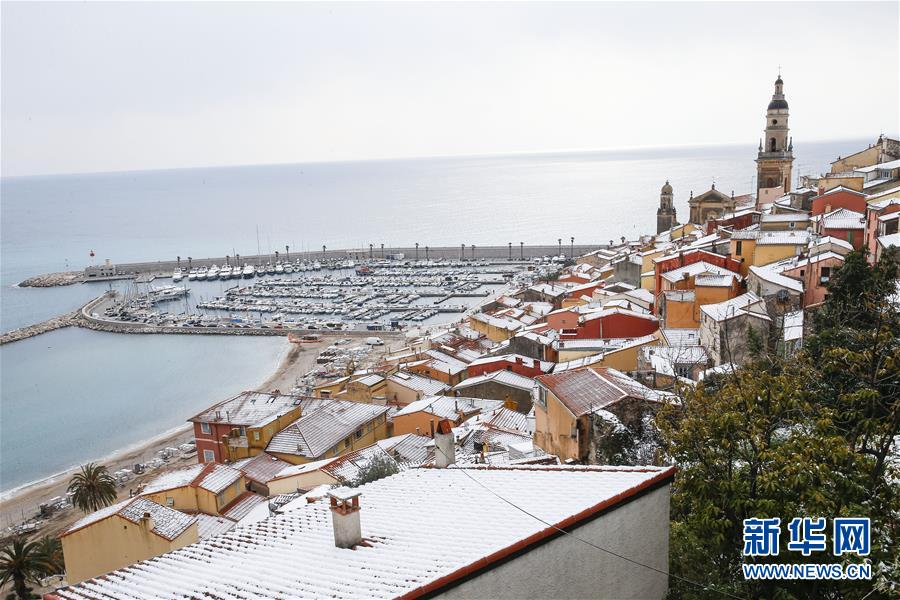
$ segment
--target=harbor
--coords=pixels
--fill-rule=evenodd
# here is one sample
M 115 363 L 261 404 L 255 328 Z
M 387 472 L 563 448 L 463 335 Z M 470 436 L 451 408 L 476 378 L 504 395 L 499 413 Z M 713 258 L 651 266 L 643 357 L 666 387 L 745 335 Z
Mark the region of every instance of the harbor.
M 82 271 L 69 271 L 34 275 L 19 282 L 18 287 L 51 287 L 85 283 L 104 283 L 125 280 L 133 280 L 139 283 L 150 283 L 157 279 L 171 278 L 177 273 L 176 280 L 223 280 L 253 278 L 262 275 L 278 275 L 317 270 L 341 270 L 348 263 L 389 263 L 400 269 L 420 269 L 434 262 L 440 264 L 483 262 L 502 264 L 548 261 L 561 256 L 578 256 L 604 247 L 608 244 L 575 244 L 572 238 L 566 240 L 560 238 L 556 244 L 530 245 L 509 242 L 505 245 L 487 245 L 461 244 L 457 246 L 438 246 L 387 247 L 370 243 L 367 248 L 331 249 L 324 245 L 321 251 L 291 252 L 290 246 L 285 246 L 285 252 L 278 251 L 265 254 L 247 255 L 236 254 L 210 258 L 177 257 L 173 260 L 125 263 L 104 262 L 90 265 Z

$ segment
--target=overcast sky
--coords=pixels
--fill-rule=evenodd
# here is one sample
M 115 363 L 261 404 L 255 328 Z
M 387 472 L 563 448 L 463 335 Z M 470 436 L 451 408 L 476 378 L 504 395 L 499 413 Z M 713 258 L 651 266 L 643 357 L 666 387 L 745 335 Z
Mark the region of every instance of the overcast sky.
M 794 141 L 870 137 L 898 131 L 898 3 L 671 3 L 655 4 L 355 4 L 3 3 L 2 15 L 2 173 L 12 175 L 377 158 L 747 142 L 759 139 L 778 66 L 782 65 Z

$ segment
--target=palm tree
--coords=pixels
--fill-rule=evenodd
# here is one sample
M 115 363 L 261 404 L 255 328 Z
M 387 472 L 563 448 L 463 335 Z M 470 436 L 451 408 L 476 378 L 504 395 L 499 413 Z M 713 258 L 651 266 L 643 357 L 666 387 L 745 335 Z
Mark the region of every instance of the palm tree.
M 37 549 L 42 565 L 43 575 L 51 575 L 63 573 L 65 568 L 62 546 L 60 539 L 54 536 L 46 535 L 36 541 Z
M 81 472 L 74 475 L 70 481 L 67 491 L 73 493 L 72 503 L 84 512 L 92 512 L 112 504 L 117 499 L 117 494 L 115 481 L 104 466 L 93 463 L 81 466 Z
M 15 597 L 24 600 L 32 598 L 31 589 L 28 584 L 38 584 L 44 571 L 42 558 L 38 550 L 38 543 L 29 542 L 23 537 L 15 537 L 0 550 L 0 587 L 12 581 Z

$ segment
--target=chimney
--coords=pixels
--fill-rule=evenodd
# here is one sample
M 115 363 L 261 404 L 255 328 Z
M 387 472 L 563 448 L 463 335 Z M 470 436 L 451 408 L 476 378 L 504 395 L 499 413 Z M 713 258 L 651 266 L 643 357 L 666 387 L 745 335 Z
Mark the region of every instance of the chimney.
M 438 424 L 437 429 L 434 435 L 435 449 L 435 467 L 440 468 L 445 468 L 456 463 L 455 454 L 456 449 L 454 435 L 452 429 L 452 422 L 447 419 L 443 419 Z
M 141 518 L 141 525 L 146 527 L 148 531 L 152 531 L 154 529 L 155 525 L 154 521 L 150 513 L 151 512 L 144 512 Z
M 332 522 L 335 542 L 335 546 L 339 548 L 352 548 L 362 541 L 360 517 L 359 497 L 362 493 L 354 488 L 340 487 L 328 492 L 332 517 Z

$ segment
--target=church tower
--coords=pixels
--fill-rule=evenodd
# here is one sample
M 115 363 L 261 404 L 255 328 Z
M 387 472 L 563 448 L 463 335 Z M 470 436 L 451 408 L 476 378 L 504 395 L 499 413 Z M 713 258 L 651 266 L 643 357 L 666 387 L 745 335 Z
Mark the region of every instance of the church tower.
M 673 201 L 673 189 L 668 180 L 661 189 L 660 200 L 660 205 L 657 212 L 657 234 L 668 230 L 677 225 L 676 216 L 676 212 Z
M 775 91 L 767 108 L 765 138 L 760 141 L 757 162 L 758 167 L 757 176 L 757 203 L 767 202 L 790 191 L 791 187 L 793 155 L 792 140 L 789 136 L 788 118 L 789 114 L 788 105 L 783 92 L 783 83 L 780 74 L 775 82 Z

